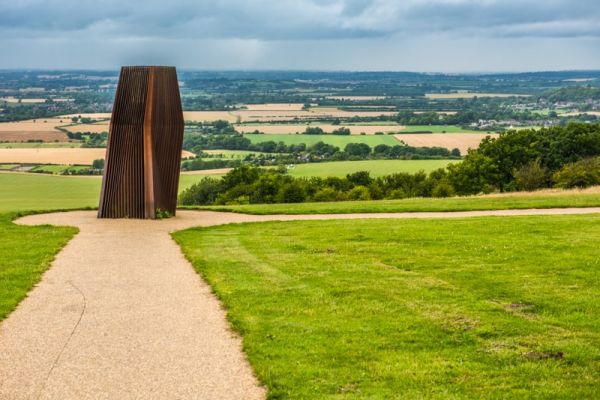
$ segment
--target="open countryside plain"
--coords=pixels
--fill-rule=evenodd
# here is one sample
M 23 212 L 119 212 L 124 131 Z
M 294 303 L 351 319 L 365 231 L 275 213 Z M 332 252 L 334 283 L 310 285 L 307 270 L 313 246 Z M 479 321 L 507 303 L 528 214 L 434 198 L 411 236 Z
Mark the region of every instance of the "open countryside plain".
M 156 209 L 157 220 L 97 219 L 101 176 L 66 176 L 72 173 L 98 173 L 105 151 L 106 135 L 86 134 L 107 132 L 117 76 L 116 71 L 0 71 L 0 94 L 23 98 L 46 98 L 46 103 L 0 102 L 0 115 L 2 128 L 10 140 L 0 146 L 0 399 L 160 398 L 253 399 L 600 399 L 600 319 L 597 242 L 600 238 L 600 129 L 591 113 L 580 117 L 579 110 L 600 110 L 594 71 L 511 74 L 445 74 L 284 71 L 179 71 L 177 79 L 183 106 L 185 110 L 184 149 L 199 155 L 181 162 L 177 215 Z M 352 135 L 303 135 L 307 125 L 332 130 L 348 126 Z M 66 154 L 91 154 L 81 165 L 69 166 Z M 286 147 L 263 142 L 304 143 L 309 147 Z M 338 151 L 310 145 L 319 141 L 338 147 Z M 453 152 L 421 147 L 460 148 L 462 158 Z M 476 150 L 482 138 L 495 137 L 484 149 Z M 53 133 L 41 143 L 36 135 Z M 508 128 L 535 128 L 517 133 Z M 58 117 L 32 118 L 36 115 L 62 115 Z

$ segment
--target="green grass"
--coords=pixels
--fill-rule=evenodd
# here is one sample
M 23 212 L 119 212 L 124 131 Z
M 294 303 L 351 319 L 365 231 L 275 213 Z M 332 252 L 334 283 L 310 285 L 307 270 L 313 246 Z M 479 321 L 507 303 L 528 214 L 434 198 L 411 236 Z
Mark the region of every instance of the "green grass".
M 41 226 L 28 227 L 15 225 L 11 221 L 17 215 L 13 213 L 5 213 L 0 215 L 0 320 L 5 318 L 25 296 L 28 291 L 38 282 L 42 274 L 48 267 L 56 254 L 73 236 L 77 232 L 77 228 L 65 227 Z M 3 202 L 0 208 L 5 209 Z
M 321 177 L 334 176 L 342 177 L 354 172 L 361 171 L 369 171 L 372 176 L 381 176 L 401 172 L 414 173 L 423 170 L 427 172 L 447 166 L 453 160 L 370 160 L 368 161 L 350 161 L 330 162 L 303 164 L 296 165 L 292 168 L 288 169 L 288 174 L 296 177 L 305 176 L 317 176 Z
M 351 135 L 347 136 L 335 135 L 325 135 L 281 134 L 244 134 L 244 137 L 250 139 L 252 143 L 258 143 L 268 141 L 283 142 L 287 145 L 304 143 L 309 146 L 321 141 L 325 143 L 339 147 L 342 149 L 349 143 L 365 143 L 372 147 L 381 144 L 391 145 L 391 146 L 400 144 L 400 142 L 391 135 Z
M 259 379 L 267 386 L 270 398 L 469 399 L 578 399 L 600 398 L 600 267 L 597 249 L 600 238 L 600 215 L 577 216 L 480 218 L 452 220 L 397 220 L 311 221 L 232 225 L 183 231 L 173 234 L 185 254 L 212 287 L 225 306 L 234 329 L 242 334 L 244 350 Z
M 442 133 L 487 133 L 484 131 L 477 131 L 463 128 L 459 126 L 455 125 L 409 125 L 399 133 L 423 132 Z
M 501 196 L 480 196 L 441 198 L 414 198 L 398 200 L 359 201 L 282 204 L 263 204 L 195 207 L 205 209 L 253 214 L 316 214 L 339 213 L 374 213 L 397 212 L 429 212 L 452 211 L 491 210 L 543 208 L 590 207 L 600 207 L 600 193 L 569 191 L 558 191 L 556 192 L 548 192 L 517 194 Z
M 98 176 L 90 176 L 76 177 L 29 173 L 0 173 L 0 213 L 11 211 L 73 209 L 78 208 L 97 207 L 102 179 Z M 179 190 L 181 191 L 202 179 L 203 175 L 195 175 L 181 174 Z
M 1 173 L 0 179 L 0 213 L 11 211 L 68 209 L 90 207 L 97 207 L 101 181 L 99 177 L 69 177 L 46 174 L 20 173 Z

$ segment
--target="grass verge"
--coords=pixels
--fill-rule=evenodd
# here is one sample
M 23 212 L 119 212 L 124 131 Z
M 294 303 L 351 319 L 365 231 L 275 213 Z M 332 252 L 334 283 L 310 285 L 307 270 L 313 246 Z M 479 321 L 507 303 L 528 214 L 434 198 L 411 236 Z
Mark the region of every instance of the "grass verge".
M 37 283 L 60 249 L 79 231 L 75 228 L 69 227 L 39 226 L 22 226 L 13 224 L 12 220 L 24 214 L 10 213 L 2 213 L 0 219 L 0 320 L 4 319 L 26 295 L 29 290 Z
M 470 399 L 525 398 L 548 399 L 597 398 L 600 394 L 600 267 L 597 250 L 600 239 L 600 215 L 575 216 L 479 218 L 452 220 L 395 220 L 309 221 L 232 225 L 182 231 L 173 235 L 198 272 L 208 281 L 225 306 L 234 329 L 242 334 L 245 351 L 260 380 L 269 388 L 269 398 L 343 398 Z

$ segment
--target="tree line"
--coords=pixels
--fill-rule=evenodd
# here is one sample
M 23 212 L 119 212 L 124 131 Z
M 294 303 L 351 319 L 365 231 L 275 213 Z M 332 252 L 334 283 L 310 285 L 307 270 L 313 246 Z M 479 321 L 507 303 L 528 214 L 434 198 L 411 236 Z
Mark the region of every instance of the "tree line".
M 234 169 L 221 179 L 206 178 L 181 193 L 180 204 L 191 205 L 263 203 L 384 199 L 398 199 L 410 197 L 445 197 L 449 196 L 537 189 L 549 187 L 559 187 L 563 188 L 584 187 L 600 184 L 600 125 L 576 123 L 567 126 L 536 130 L 507 131 L 496 138 L 486 138 L 478 149 L 470 151 L 463 161 L 432 172 L 400 173 L 374 178 L 366 171 L 349 174 L 343 178 L 332 177 L 328 178 L 295 178 L 285 174 L 285 169 L 262 169 L 246 165 Z

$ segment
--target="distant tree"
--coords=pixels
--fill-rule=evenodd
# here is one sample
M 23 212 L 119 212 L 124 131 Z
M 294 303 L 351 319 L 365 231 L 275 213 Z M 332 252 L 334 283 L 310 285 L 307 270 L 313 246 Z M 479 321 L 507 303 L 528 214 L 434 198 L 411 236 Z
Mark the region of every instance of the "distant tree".
M 333 135 L 351 135 L 351 133 L 350 129 L 344 127 L 340 127 L 332 132 Z
M 344 147 L 344 152 L 346 153 L 350 156 L 365 157 L 369 155 L 371 151 L 371 147 L 364 143 L 349 143 Z
M 104 169 L 105 164 L 105 160 L 103 159 L 95 159 L 92 164 L 92 168 L 100 170 Z
M 308 135 L 323 135 L 324 133 L 323 129 L 322 129 L 319 127 L 313 127 L 307 126 L 307 127 L 303 134 Z
M 347 180 L 354 185 L 361 186 L 367 186 L 371 184 L 373 180 L 370 176 L 370 173 L 367 171 L 357 171 L 357 172 L 349 174 L 346 177 Z

